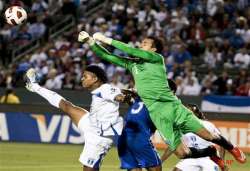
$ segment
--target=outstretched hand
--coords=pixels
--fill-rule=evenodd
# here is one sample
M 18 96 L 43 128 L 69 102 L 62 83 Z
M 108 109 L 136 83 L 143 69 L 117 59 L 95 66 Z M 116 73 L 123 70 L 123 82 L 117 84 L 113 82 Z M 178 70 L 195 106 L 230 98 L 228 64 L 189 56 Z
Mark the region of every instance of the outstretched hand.
M 82 43 L 86 43 L 85 42 L 91 45 L 94 44 L 94 39 L 91 37 L 90 37 L 88 33 L 84 31 L 81 31 L 78 36 L 78 41 Z

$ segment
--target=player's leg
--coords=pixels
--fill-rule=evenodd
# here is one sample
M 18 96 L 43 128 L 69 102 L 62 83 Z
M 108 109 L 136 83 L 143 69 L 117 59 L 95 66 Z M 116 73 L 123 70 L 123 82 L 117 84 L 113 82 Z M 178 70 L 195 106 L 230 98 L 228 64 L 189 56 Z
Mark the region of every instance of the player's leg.
M 152 105 L 148 107 L 149 114 L 151 119 L 158 131 L 160 135 L 164 141 L 169 147 L 171 151 L 174 151 L 176 148 L 175 144 L 174 146 L 175 137 L 174 132 L 173 134 L 174 128 L 174 118 L 172 108 L 172 104 L 167 104 L 163 102 L 159 102 L 157 101 L 152 104 Z
M 216 155 L 216 148 L 212 146 L 202 149 L 191 148 L 186 146 L 181 140 L 182 134 L 185 133 L 191 132 L 189 128 L 190 127 L 192 127 L 192 130 L 195 131 L 199 130 L 204 127 L 203 126 L 198 119 L 199 118 L 191 118 L 190 120 L 189 116 L 194 116 L 193 115 L 189 110 L 185 108 L 181 105 L 178 106 L 174 106 L 175 116 L 174 132 L 175 136 L 174 145 L 176 148 L 174 152 L 177 157 L 182 159 L 189 158 L 198 158 L 208 156 L 212 156 Z
M 27 80 L 26 87 L 29 91 L 34 92 L 38 94 L 44 98 L 52 105 L 55 107 L 60 109 L 68 115 L 69 115 L 75 125 L 79 125 L 78 124 L 80 120 L 84 115 L 88 114 L 88 111 L 80 107 L 74 105 L 70 102 L 66 100 L 61 96 L 55 92 L 40 86 L 37 82 L 37 78 L 35 70 L 31 68 L 26 73 L 26 78 Z
M 107 153 L 110 149 L 112 145 L 113 142 L 111 138 L 104 137 L 94 134 L 96 133 L 91 133 L 91 129 L 88 130 L 84 132 L 85 143 L 84 148 L 79 158 L 79 161 L 83 164 L 84 168 L 84 171 L 99 171 L 101 165 L 104 157 L 105 157 Z
M 142 171 L 142 169 L 140 168 L 135 168 L 131 169 L 128 169 L 128 171 Z
M 83 171 L 99 171 L 99 169 L 97 169 L 91 168 L 87 166 L 83 166 Z
M 155 167 L 145 168 L 149 171 L 162 171 L 162 166 L 157 166 Z
M 142 134 L 138 134 L 134 133 L 136 134 L 129 134 L 126 139 L 126 146 L 122 146 L 127 148 L 123 148 L 125 151 L 125 149 L 129 149 L 131 157 L 132 159 L 132 157 L 136 160 L 136 164 L 138 164 L 134 166 L 137 166 L 141 168 L 145 168 L 150 171 L 161 171 L 161 161 L 157 152 L 155 148 L 150 139 L 150 136 L 149 136 Z
M 121 169 L 125 169 L 129 171 L 140 171 L 143 169 L 139 168 L 138 162 L 133 154 L 133 150 L 132 152 L 130 148 L 129 149 L 130 145 L 135 145 L 128 142 L 128 138 L 126 132 L 123 131 L 121 135 L 118 139 L 117 149 L 120 162 L 120 167 Z
M 241 163 L 245 163 L 246 162 L 246 158 L 243 152 L 238 148 L 233 146 L 231 142 L 227 140 L 221 135 L 209 132 L 202 124 L 198 118 L 194 115 L 193 115 L 191 111 L 186 108 L 186 107 L 183 106 L 179 108 L 178 116 L 179 114 L 182 121 L 182 122 L 177 121 L 177 122 L 182 123 L 184 123 L 184 128 L 182 129 L 184 133 L 192 132 L 196 134 L 202 138 L 208 141 L 210 141 L 218 145 L 219 145 L 230 152 L 234 157 L 235 159 Z M 209 147 L 212 148 L 214 147 Z

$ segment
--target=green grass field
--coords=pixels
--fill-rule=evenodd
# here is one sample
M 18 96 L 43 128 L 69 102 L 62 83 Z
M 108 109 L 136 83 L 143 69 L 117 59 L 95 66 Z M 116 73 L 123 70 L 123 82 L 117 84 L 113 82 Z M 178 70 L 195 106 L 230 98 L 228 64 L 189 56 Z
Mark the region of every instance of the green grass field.
M 81 165 L 78 161 L 79 154 L 82 150 L 82 145 L 62 145 L 40 144 L 16 143 L 0 143 L 0 171 L 78 171 L 82 170 Z M 103 165 L 100 171 L 119 171 L 119 161 L 116 153 L 116 149 L 114 147 L 109 153 L 104 160 Z M 231 171 L 249 171 L 250 165 L 250 161 L 243 165 L 240 165 L 234 161 L 231 165 Z M 174 166 L 177 161 L 176 157 L 172 156 L 169 160 L 165 162 L 163 167 L 163 171 L 168 171 Z M 232 159 L 228 154 L 226 159 Z M 248 159 L 250 156 L 248 154 Z

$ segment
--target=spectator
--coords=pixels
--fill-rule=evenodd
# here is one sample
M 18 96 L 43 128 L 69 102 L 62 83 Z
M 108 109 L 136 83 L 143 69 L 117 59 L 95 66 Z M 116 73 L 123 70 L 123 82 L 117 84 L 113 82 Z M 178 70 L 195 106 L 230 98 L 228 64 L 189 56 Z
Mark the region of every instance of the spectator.
M 57 75 L 57 70 L 53 68 L 53 69 L 50 70 L 48 74 L 48 78 L 45 84 L 45 87 L 49 89 L 61 89 L 62 87 L 62 80 L 64 77 L 64 75 L 63 74 Z
M 185 61 L 193 59 L 192 58 L 191 54 L 187 51 L 187 50 L 185 45 L 180 45 L 178 49 L 177 53 L 174 54 L 174 59 L 177 64 L 178 64 L 182 67 Z
M 125 89 L 125 85 L 119 80 L 119 75 L 117 74 L 116 73 L 113 77 L 113 78 L 110 84 L 114 86 L 119 88 L 120 89 Z
M 183 91 L 183 86 L 184 88 L 183 83 L 183 78 L 179 76 L 175 78 L 175 82 L 177 87 L 176 94 L 177 95 L 181 95 Z
M 250 77 L 249 77 L 246 83 L 241 84 L 236 90 L 236 95 L 241 96 L 250 96 Z
M 235 66 L 241 68 L 248 68 L 248 67 L 250 63 L 250 57 L 247 53 L 247 52 L 246 48 L 241 48 L 237 54 L 236 54 L 234 58 Z
M 219 5 L 220 7 L 223 3 L 223 0 L 208 0 L 207 3 L 207 11 L 210 16 L 214 16 L 218 10 L 219 9 Z
M 35 0 L 31 8 L 32 12 L 39 13 L 44 13 L 48 8 L 48 4 L 43 0 Z
M 201 91 L 201 95 L 207 95 L 212 94 L 214 90 L 213 89 L 212 81 L 210 79 L 206 79 L 206 81 L 205 79 L 202 85 Z
M 195 80 L 191 78 L 189 80 L 188 78 L 187 85 L 186 84 L 183 88 L 182 94 L 185 95 L 189 95 L 196 96 L 200 94 L 200 89 L 201 89 L 199 84 L 194 82 L 196 81 Z
M 12 88 L 10 88 L 6 89 L 6 91 L 5 95 L 3 95 L 0 99 L 0 103 L 13 104 L 19 104 L 20 102 L 19 98 L 18 97 L 14 92 Z
M 231 95 L 231 96 L 235 94 L 235 86 L 233 84 L 233 80 L 232 79 L 228 79 L 226 85 L 226 90 L 225 95 Z
M 234 82 L 236 87 L 238 87 L 243 84 L 247 82 L 248 76 L 247 70 L 245 69 L 241 69 L 239 73 Z
M 227 84 L 228 78 L 229 80 L 228 73 L 225 71 L 223 71 L 221 76 L 216 80 L 213 82 L 215 83 L 213 83 L 216 89 L 216 92 L 215 93 L 219 95 L 225 95 L 227 91 Z
M 41 18 L 38 18 L 38 21 L 30 25 L 28 29 L 28 33 L 30 33 L 34 39 L 36 39 L 42 37 L 45 33 L 46 29 L 46 25 L 43 23 Z
M 218 65 L 222 60 L 221 53 L 218 52 L 218 48 L 214 47 L 212 50 L 212 52 L 207 52 L 204 58 L 204 62 L 206 63 L 209 68 L 214 68 L 218 66 Z
M 20 33 L 19 31 L 15 39 L 15 43 L 19 45 L 21 45 L 29 43 L 29 41 L 33 40 L 32 39 L 32 35 L 28 32 L 28 26 L 25 25 L 21 26 L 21 28 Z

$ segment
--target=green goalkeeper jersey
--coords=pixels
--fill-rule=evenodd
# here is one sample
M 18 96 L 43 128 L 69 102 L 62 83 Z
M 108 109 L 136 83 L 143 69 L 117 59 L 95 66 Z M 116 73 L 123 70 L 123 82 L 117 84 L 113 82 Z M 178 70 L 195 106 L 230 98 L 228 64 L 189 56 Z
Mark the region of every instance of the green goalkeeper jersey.
M 132 58 L 126 58 L 120 57 L 110 53 L 105 49 L 101 46 L 95 43 L 91 48 L 97 55 L 103 59 L 112 63 L 118 65 L 127 69 L 131 72 L 134 78 L 135 82 L 135 86 L 139 95 L 143 100 L 147 107 L 156 101 L 167 102 L 176 102 L 180 103 L 180 102 L 170 89 L 167 80 L 167 75 L 163 56 L 157 53 L 143 50 L 137 48 L 133 48 L 126 44 L 116 40 L 112 40 L 112 46 L 122 51 L 127 53 Z

